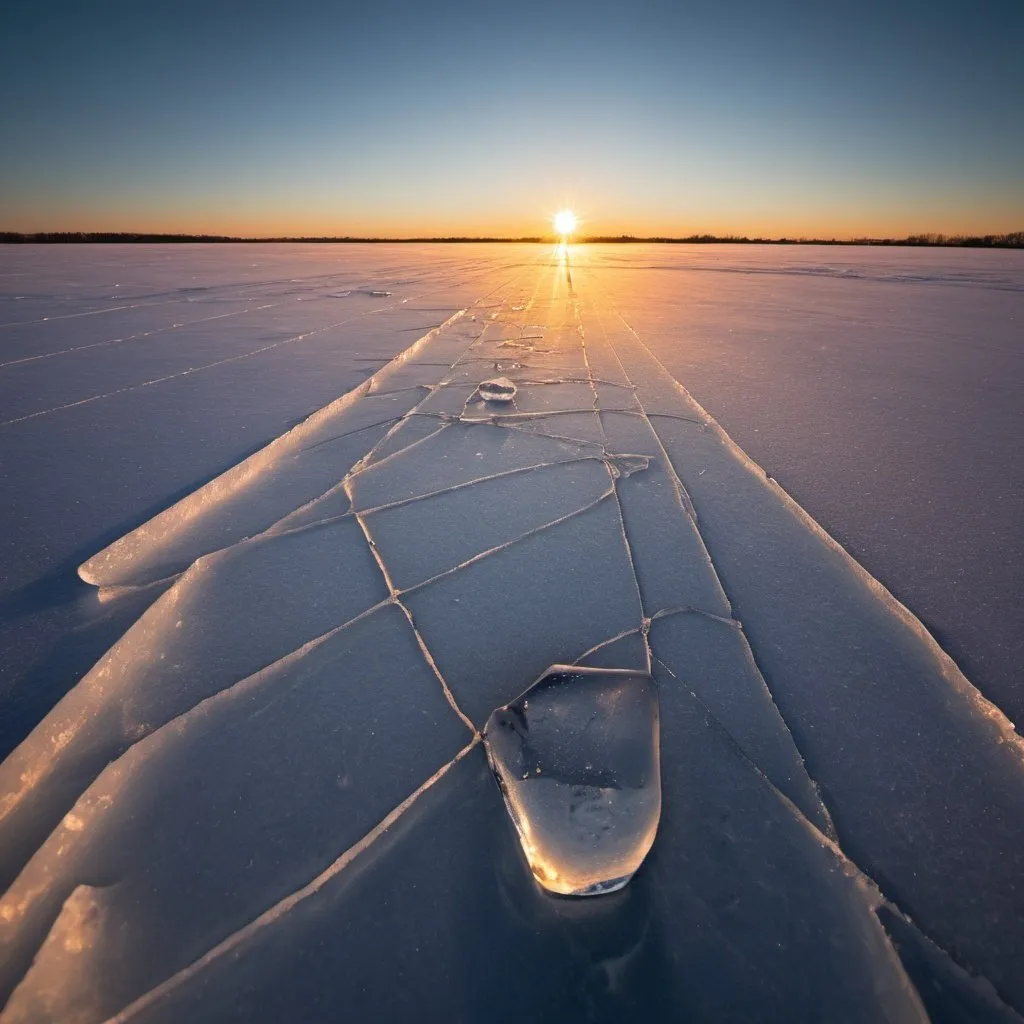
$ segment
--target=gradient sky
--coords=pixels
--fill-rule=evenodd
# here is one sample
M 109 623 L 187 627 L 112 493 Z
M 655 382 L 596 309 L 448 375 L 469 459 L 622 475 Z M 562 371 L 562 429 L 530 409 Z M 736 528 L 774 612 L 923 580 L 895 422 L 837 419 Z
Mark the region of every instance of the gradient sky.
M 135 0 L 131 2 L 4 0 L 0 5 L 0 230 L 143 230 L 221 233 L 405 235 L 542 233 L 556 208 L 573 205 L 592 234 L 682 235 L 697 232 L 835 236 L 1008 231 L 1024 229 L 1024 1 L 773 3 L 769 0 L 495 2 L 450 0 L 353 4 L 338 0 Z

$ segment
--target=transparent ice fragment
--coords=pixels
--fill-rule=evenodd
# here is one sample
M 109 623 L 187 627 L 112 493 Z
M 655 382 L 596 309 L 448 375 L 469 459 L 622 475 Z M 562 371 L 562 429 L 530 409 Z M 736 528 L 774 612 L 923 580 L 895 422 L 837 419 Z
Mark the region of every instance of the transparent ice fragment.
M 628 477 L 635 473 L 640 472 L 649 468 L 651 460 L 651 456 L 625 454 L 617 455 L 607 455 L 606 462 L 614 476 L 618 478 Z
M 629 669 L 602 669 L 554 665 L 517 700 L 492 712 L 483 734 L 487 754 L 535 879 L 547 890 L 564 895 L 594 895 L 622 889 L 637 870 L 654 841 L 661 810 L 658 696 L 655 681 L 646 673 Z
M 517 389 L 515 384 L 505 376 L 483 381 L 478 387 L 478 394 L 483 401 L 510 402 L 514 398 Z

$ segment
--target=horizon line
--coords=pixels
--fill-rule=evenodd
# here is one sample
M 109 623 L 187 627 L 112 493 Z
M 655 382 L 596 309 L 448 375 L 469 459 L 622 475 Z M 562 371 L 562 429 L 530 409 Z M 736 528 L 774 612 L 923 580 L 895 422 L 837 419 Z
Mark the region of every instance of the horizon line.
M 0 231 L 0 244 L 61 244 L 218 243 L 280 243 L 365 244 L 457 243 L 550 244 L 567 240 L 556 234 L 524 236 L 471 236 L 467 235 L 391 237 L 383 236 L 313 236 L 309 235 L 241 236 L 168 232 L 126 231 L 51 231 L 29 232 Z M 851 238 L 788 237 L 699 234 L 684 236 L 640 236 L 625 234 L 616 235 L 582 236 L 571 240 L 572 244 L 642 243 L 655 244 L 760 244 L 901 246 L 1024 248 L 1024 230 L 998 234 L 954 235 L 932 232 L 896 237 L 863 236 Z

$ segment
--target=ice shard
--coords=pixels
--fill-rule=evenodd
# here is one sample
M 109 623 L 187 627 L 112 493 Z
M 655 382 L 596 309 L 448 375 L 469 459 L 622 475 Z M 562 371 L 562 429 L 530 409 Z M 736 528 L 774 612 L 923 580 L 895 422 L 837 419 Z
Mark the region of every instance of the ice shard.
M 582 896 L 613 892 L 629 882 L 653 844 L 660 817 L 659 703 L 655 681 L 646 673 L 629 669 L 601 669 L 554 665 L 520 698 L 492 712 L 484 733 L 487 754 L 534 877 L 542 887 L 556 894 Z
M 499 377 L 482 382 L 478 388 L 479 395 L 482 400 L 490 402 L 510 402 L 514 399 L 517 389 L 516 385 L 506 377 Z

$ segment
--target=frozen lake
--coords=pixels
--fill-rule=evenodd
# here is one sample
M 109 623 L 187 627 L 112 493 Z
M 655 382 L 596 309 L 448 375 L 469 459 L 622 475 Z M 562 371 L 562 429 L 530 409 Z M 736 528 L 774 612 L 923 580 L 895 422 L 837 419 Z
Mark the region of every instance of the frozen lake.
M 441 986 L 446 1019 L 742 1018 L 756 1007 L 799 1020 L 812 1008 L 835 1020 L 1013 1020 L 1024 1008 L 1020 838 L 1024 825 L 1024 757 L 1010 721 L 1021 720 L 1022 597 L 1024 253 L 771 246 L 434 246 L 172 245 L 0 249 L 0 471 L 2 475 L 0 753 L 12 753 L 0 774 L 3 997 L 15 991 L 3 1020 L 102 1019 L 129 1006 L 128 1019 L 329 1017 L 339 1005 L 401 1019 Z M 524 871 L 476 735 L 489 713 L 558 661 L 652 670 L 661 690 L 664 818 L 649 861 L 626 890 L 586 906 L 539 896 Z M 518 386 L 507 416 L 475 400 L 476 384 L 500 373 Z M 339 672 L 365 686 L 316 690 Z M 376 674 L 403 682 L 374 697 Z

